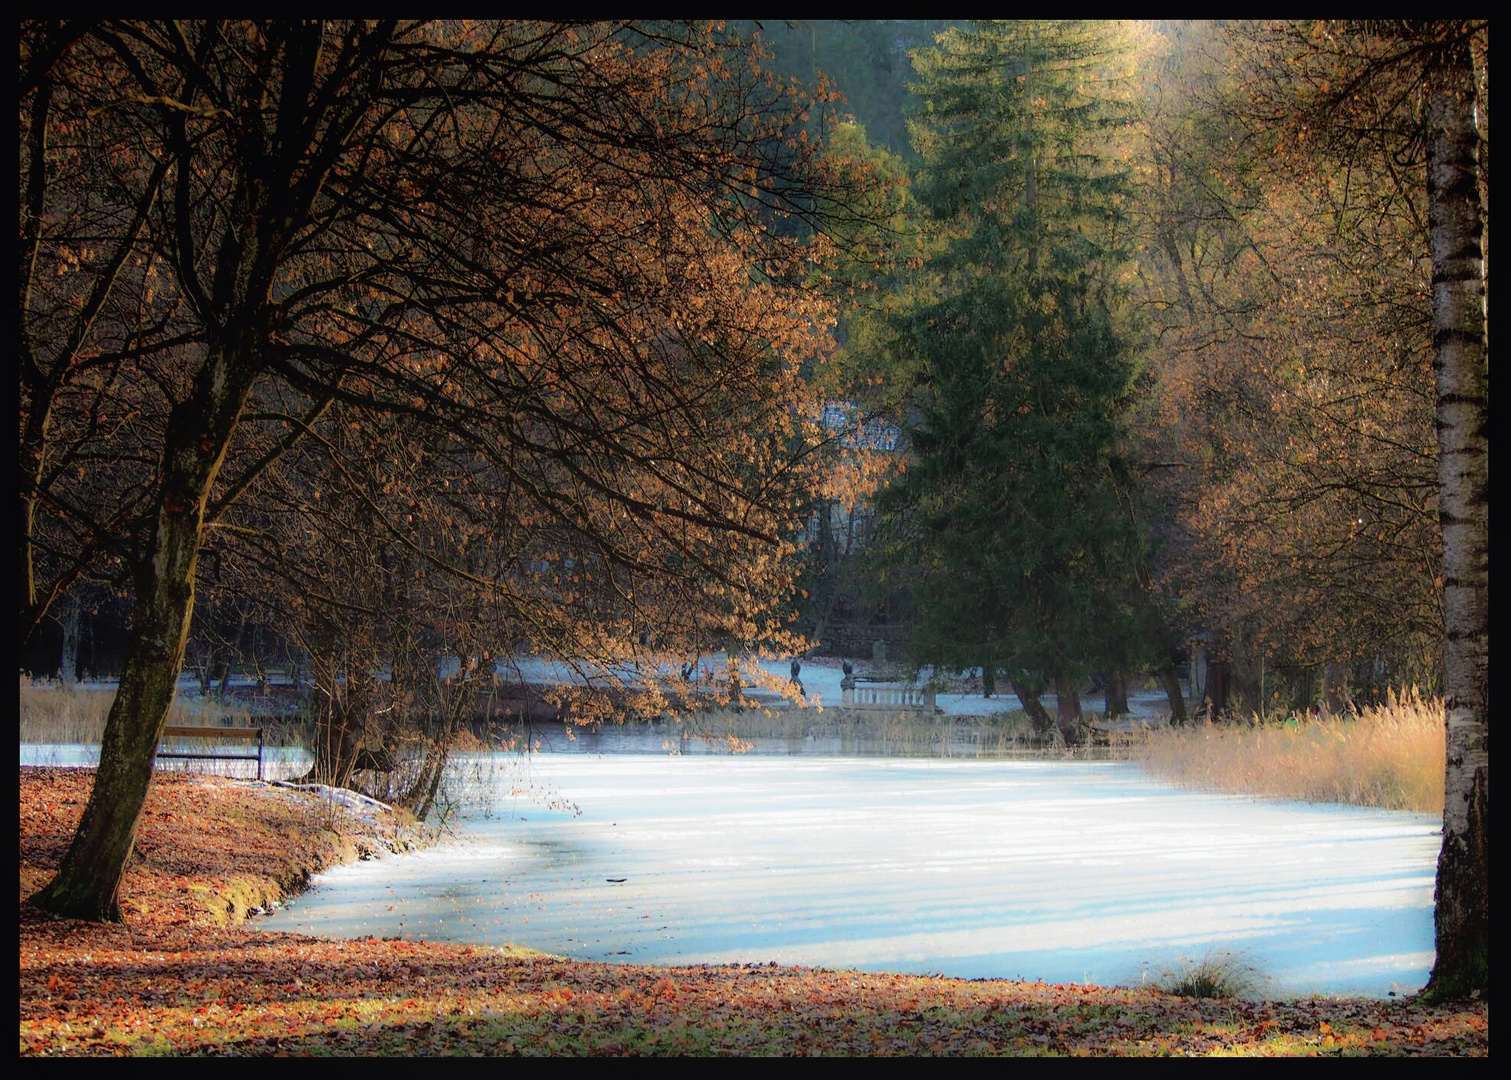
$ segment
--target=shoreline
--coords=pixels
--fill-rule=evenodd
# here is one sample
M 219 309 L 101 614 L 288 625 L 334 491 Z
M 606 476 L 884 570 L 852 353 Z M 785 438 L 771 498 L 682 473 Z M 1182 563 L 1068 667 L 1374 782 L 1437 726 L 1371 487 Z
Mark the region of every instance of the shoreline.
M 54 919 L 21 904 L 21 1051 L 23 1055 L 550 1054 L 919 1054 L 1094 1055 L 1281 1054 L 1488 1055 L 1488 1002 L 1427 1006 L 1414 1000 L 1329 999 L 1287 1002 L 1181 998 L 1146 989 L 877 974 L 769 965 L 663 968 L 575 961 L 525 950 L 372 938 L 344 941 L 261 931 L 252 912 L 278 898 L 264 880 L 291 896 L 321 870 L 343 859 L 375 857 L 421 841 L 408 822 L 367 819 L 282 789 L 214 778 L 176 777 L 155 784 L 123 891 L 125 923 L 101 925 Z M 86 770 L 21 769 L 21 883 L 23 900 L 61 856 L 88 791 Z

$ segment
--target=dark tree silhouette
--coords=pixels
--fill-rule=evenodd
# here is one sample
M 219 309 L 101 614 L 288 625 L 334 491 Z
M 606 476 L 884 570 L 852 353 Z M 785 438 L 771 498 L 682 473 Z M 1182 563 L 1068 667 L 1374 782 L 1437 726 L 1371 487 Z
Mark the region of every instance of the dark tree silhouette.
M 763 78 L 750 56 L 701 26 L 585 23 L 265 22 L 29 22 L 21 27 L 21 468 L 23 636 L 80 576 L 115 575 L 133 594 L 133 640 L 105 733 L 94 791 L 58 875 L 33 901 L 58 915 L 117 920 L 117 893 L 183 656 L 202 550 L 263 525 L 239 513 L 279 461 L 303 443 L 328 436 L 337 409 L 429 430 L 428 450 L 486 471 L 464 534 L 474 546 L 509 516 L 544 522 L 620 587 L 649 582 L 718 591 L 742 637 L 755 639 L 780 588 L 795 488 L 806 481 L 813 409 L 796 369 L 830 321 L 823 299 L 797 287 L 822 245 L 813 229 L 766 228 L 783 217 L 813 218 L 831 206 L 795 102 Z M 549 624 L 553 594 L 518 586 L 519 576 L 482 577 L 453 546 L 436 546 L 376 479 L 374 529 Z M 383 445 L 346 447 L 381 457 Z

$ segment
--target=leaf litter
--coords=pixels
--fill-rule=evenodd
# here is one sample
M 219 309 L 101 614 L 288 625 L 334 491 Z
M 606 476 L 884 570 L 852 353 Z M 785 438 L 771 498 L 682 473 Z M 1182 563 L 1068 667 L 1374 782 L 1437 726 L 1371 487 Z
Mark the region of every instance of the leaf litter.
M 412 849 L 431 838 L 422 827 L 288 789 L 219 778 L 163 775 L 155 778 L 122 891 L 124 923 L 103 925 L 52 919 L 23 902 L 47 880 L 66 848 L 90 791 L 87 769 L 21 769 L 20 1046 L 21 1055 L 1008 1055 L 1097 1056 L 1278 1055 L 1488 1055 L 1488 1001 L 1428 1005 L 1414 999 L 1335 998 L 1286 1001 L 1181 998 L 1152 989 L 882 974 L 757 964 L 668 968 L 582 962 L 526 950 L 390 939 L 332 940 L 258 930 L 254 914 L 281 902 L 329 864 Z

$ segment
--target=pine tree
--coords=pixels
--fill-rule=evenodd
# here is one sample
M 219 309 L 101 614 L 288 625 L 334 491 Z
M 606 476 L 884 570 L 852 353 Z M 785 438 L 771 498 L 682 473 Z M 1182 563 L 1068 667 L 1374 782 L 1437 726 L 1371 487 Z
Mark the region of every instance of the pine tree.
M 1120 418 L 1137 379 L 1138 365 L 1120 309 L 1127 170 L 1118 159 L 1116 141 L 1127 122 L 1117 75 L 1123 52 L 1109 27 L 1075 22 L 986 23 L 940 35 L 936 48 L 915 56 L 924 108 L 912 131 L 924 164 L 917 195 L 947 236 L 901 326 L 919 390 L 909 426 L 914 454 L 905 479 L 883 503 L 898 532 L 884 554 L 892 567 L 911 567 L 910 591 L 920 614 L 914 649 L 919 662 L 1007 669 L 1031 717 L 1048 726 L 1035 692 L 1053 684 L 1060 693 L 1062 733 L 1076 738 L 1080 719 L 1074 688 L 1108 650 L 1103 626 L 1123 597 L 1137 594 L 1137 571 L 1145 562 L 1141 534 L 1132 511 L 1131 483 L 1119 455 Z

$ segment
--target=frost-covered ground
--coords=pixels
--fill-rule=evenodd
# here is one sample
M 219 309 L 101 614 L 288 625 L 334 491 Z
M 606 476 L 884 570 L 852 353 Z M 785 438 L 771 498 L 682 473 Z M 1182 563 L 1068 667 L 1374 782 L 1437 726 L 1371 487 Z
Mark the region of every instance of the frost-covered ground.
M 1133 764 L 809 757 L 540 754 L 513 783 L 578 805 L 580 817 L 521 797 L 500 796 L 492 816 L 469 819 L 458 842 L 433 851 L 335 869 L 266 927 L 334 935 L 398 935 L 480 943 L 513 942 L 580 958 L 670 964 L 764 961 L 831 967 L 1110 983 L 1136 982 L 1182 956 L 1200 957 L 1210 950 L 1239 952 L 1271 978 L 1270 992 L 1281 995 L 1409 992 L 1424 984 L 1432 961 L 1432 891 L 1439 822 L 1425 815 L 1191 794 L 1150 780 Z

